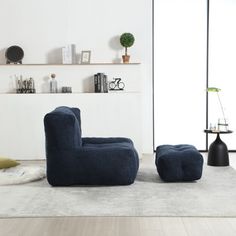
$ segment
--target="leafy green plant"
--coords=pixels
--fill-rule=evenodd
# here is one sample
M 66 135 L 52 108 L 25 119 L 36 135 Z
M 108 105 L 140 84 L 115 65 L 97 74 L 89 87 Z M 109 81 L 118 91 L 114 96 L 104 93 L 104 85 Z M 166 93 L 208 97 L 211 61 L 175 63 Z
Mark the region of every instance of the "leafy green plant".
M 208 87 L 207 90 L 207 92 L 218 92 L 222 90 L 220 88 L 212 87 Z
M 135 39 L 133 35 L 134 34 L 128 33 L 123 33 L 120 37 L 120 42 L 123 47 L 125 47 L 125 54 L 127 57 L 127 48 L 132 46 L 134 43 Z
M 227 123 L 226 120 L 224 111 L 222 103 L 220 98 L 219 93 L 221 90 L 220 88 L 214 87 L 208 87 L 207 90 L 207 92 L 216 92 L 220 106 L 222 113 L 225 124 Z

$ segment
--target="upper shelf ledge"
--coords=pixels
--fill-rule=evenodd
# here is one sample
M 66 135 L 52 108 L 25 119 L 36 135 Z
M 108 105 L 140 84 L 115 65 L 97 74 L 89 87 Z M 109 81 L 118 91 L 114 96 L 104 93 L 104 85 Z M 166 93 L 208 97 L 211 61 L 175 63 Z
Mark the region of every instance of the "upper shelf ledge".
M 35 64 L 37 63 L 33 64 L 0 64 L 0 66 L 83 66 L 100 65 L 137 65 L 142 64 L 138 62 L 134 63 L 110 63 L 100 62 L 98 63 L 82 64 Z

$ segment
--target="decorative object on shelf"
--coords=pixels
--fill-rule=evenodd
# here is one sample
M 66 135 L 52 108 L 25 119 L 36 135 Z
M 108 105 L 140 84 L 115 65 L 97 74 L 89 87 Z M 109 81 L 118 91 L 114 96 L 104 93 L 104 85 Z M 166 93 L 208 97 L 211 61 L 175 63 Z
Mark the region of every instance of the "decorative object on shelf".
M 109 84 L 109 90 L 114 90 L 112 91 L 117 90 L 124 90 L 125 85 L 124 82 L 121 81 L 121 78 L 113 78 L 113 82 L 112 80 Z
M 25 79 L 23 80 L 22 76 L 21 74 L 20 79 L 17 78 L 16 82 L 17 86 L 16 91 L 18 93 L 34 93 L 36 92 L 35 87 L 34 81 L 33 78 Z
M 62 93 L 72 93 L 72 87 L 67 87 L 63 86 L 62 89 Z
M 223 119 L 221 118 L 218 119 L 218 131 L 228 131 L 228 123 L 225 116 L 224 110 L 220 97 L 219 93 L 221 90 L 220 88 L 212 87 L 208 87 L 207 90 L 207 92 L 216 92 L 220 107 L 222 113 Z M 214 124 L 213 129 L 216 130 L 216 126 Z M 210 130 L 212 127 L 212 125 L 210 125 Z
M 125 55 L 122 56 L 123 62 L 124 63 L 129 63 L 130 57 L 131 56 L 127 54 L 127 48 L 132 46 L 133 45 L 135 40 L 134 36 L 130 33 L 123 33 L 120 37 L 120 42 L 123 47 L 125 47 Z
M 24 52 L 22 48 L 18 46 L 14 45 L 15 46 L 12 46 L 8 48 L 7 49 L 5 53 L 6 63 L 7 64 L 13 63 L 14 64 L 22 64 L 22 60 L 24 56 Z
M 56 74 L 51 74 L 50 77 L 51 77 L 50 86 L 50 93 L 57 93 L 58 92 L 57 87 L 57 82 L 55 78 L 56 78 Z
M 76 45 L 74 44 L 69 44 L 62 48 L 62 63 L 65 64 L 76 64 Z
M 91 51 L 82 51 L 81 54 L 81 64 L 90 64 L 91 55 Z
M 94 75 L 94 89 L 95 93 L 106 93 L 108 92 L 108 88 L 107 75 L 103 73 L 98 73 Z

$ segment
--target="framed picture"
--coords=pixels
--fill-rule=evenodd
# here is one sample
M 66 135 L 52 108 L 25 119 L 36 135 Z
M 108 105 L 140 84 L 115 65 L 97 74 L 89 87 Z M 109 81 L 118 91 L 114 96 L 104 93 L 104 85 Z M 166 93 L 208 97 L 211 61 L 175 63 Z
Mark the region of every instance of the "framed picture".
M 91 51 L 82 51 L 81 54 L 81 64 L 89 64 L 90 62 L 91 55 Z

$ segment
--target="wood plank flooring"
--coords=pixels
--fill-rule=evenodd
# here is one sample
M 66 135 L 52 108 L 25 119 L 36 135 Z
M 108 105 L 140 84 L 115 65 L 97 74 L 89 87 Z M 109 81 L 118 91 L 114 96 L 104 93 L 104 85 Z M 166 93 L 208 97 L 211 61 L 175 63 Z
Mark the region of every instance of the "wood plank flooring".
M 0 236 L 73 236 L 77 235 L 82 236 L 160 236 L 236 236 L 236 218 L 218 218 L 170 217 L 61 217 L 59 218 L 24 218 L 4 219 L 0 219 Z
M 236 218 L 221 218 L 189 217 L 54 217 L 50 218 L 46 217 L 47 218 L 0 218 L 0 236 L 78 236 L 156 236 L 236 236 Z M 236 154 L 230 154 L 230 163 L 236 170 Z M 27 161 L 28 164 L 33 163 L 44 163 L 41 161 L 29 162 Z M 147 160 L 144 158 L 143 163 Z

